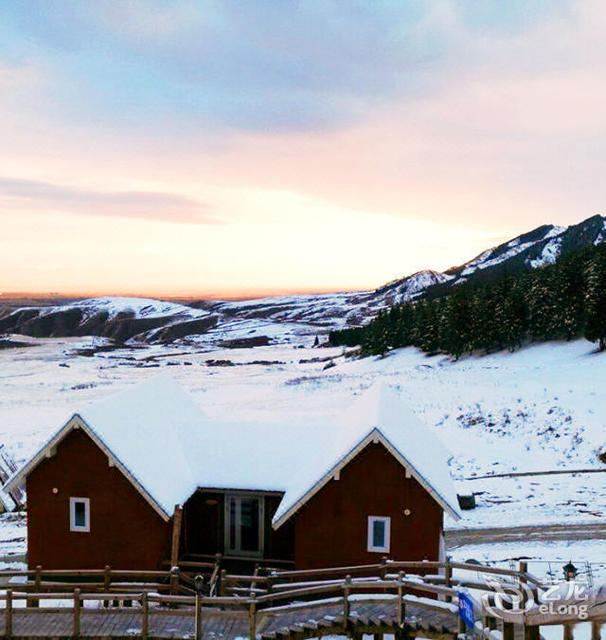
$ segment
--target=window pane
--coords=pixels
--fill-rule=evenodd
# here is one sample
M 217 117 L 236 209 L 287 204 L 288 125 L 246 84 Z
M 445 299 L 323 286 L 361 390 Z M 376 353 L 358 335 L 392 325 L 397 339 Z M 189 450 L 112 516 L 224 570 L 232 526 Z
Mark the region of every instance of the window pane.
M 381 520 L 373 520 L 373 547 L 385 547 L 385 521 Z
M 231 550 L 235 550 L 237 546 L 236 537 L 236 498 L 229 498 L 229 524 L 228 522 L 229 530 L 229 547 Z
M 77 527 L 86 527 L 86 507 L 85 503 L 77 500 L 74 504 L 74 525 Z
M 240 532 L 241 538 L 241 550 L 252 552 L 259 550 L 259 500 L 255 498 L 241 498 L 240 524 L 241 524 Z

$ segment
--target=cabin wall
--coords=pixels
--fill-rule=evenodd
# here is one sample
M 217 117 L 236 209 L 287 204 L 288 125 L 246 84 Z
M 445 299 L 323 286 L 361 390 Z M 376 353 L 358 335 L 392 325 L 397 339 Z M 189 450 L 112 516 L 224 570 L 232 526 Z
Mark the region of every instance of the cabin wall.
M 55 455 L 39 464 L 27 478 L 28 539 L 28 564 L 30 568 L 40 565 L 48 569 L 99 569 L 107 565 L 120 569 L 160 569 L 162 562 L 169 559 L 172 530 L 172 521 L 165 522 L 118 468 L 109 466 L 107 457 L 82 429 L 72 430 L 57 447 Z M 90 498 L 90 532 L 70 532 L 69 496 Z M 170 471 L 158 469 L 159 473 Z
M 339 480 L 332 479 L 293 516 L 295 527 L 295 564 L 298 569 L 377 563 L 385 555 L 398 560 L 438 560 L 443 518 L 443 510 L 414 478 L 406 478 L 405 470 L 383 445 L 371 443 L 342 469 Z M 389 516 L 391 520 L 390 553 L 367 551 L 368 516 Z M 410 515 L 404 515 L 404 509 L 410 509 Z
M 223 553 L 224 543 L 224 493 L 216 491 L 205 491 L 197 490 L 184 505 L 181 546 L 181 557 L 190 554 L 213 555 L 217 553 Z
M 269 560 L 294 561 L 294 541 L 295 531 L 294 522 L 290 521 L 286 523 L 277 530 L 273 530 L 272 521 L 273 517 L 282 499 L 281 496 L 267 496 L 265 507 L 265 550 L 264 557 Z

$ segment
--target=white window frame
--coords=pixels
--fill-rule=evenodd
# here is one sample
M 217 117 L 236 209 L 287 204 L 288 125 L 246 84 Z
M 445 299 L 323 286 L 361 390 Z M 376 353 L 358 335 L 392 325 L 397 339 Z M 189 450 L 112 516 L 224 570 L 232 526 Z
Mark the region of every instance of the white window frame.
M 70 497 L 69 501 L 70 517 L 70 532 L 90 532 L 90 499 L 85 497 Z M 85 525 L 76 525 L 76 512 L 75 505 L 78 503 L 84 503 Z
M 391 518 L 387 516 L 368 516 L 367 543 L 367 552 L 381 552 L 385 553 L 390 551 L 390 526 Z M 385 525 L 385 545 L 381 546 L 376 546 L 373 544 L 374 540 L 374 524 L 377 522 L 383 522 Z
M 264 550 L 264 540 L 265 524 L 264 520 L 265 506 L 265 502 L 264 495 L 260 495 L 252 493 L 232 493 L 225 493 L 224 500 L 224 547 L 226 555 L 232 554 L 237 556 L 256 557 L 262 557 Z M 241 514 L 240 507 L 241 500 L 250 498 L 259 499 L 259 551 L 243 551 L 241 548 L 240 533 L 240 518 Z M 236 547 L 232 549 L 230 546 L 230 511 L 229 507 L 231 498 L 236 500 Z

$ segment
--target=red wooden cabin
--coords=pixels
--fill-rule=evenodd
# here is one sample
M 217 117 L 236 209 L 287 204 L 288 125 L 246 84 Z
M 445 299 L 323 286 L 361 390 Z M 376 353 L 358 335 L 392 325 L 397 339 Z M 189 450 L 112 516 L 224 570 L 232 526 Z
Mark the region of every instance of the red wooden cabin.
M 371 388 L 352 405 L 351 411 L 340 419 L 250 423 L 235 420 L 220 422 L 206 418 L 188 394 L 170 378 L 160 376 L 96 403 L 75 414 L 9 482 L 8 489 L 26 485 L 28 517 L 28 563 L 31 568 L 93 569 L 108 565 L 123 569 L 156 569 L 184 558 L 201 559 L 222 553 L 226 559 L 239 563 L 294 564 L 298 569 L 377 562 L 383 555 L 398 559 L 439 559 L 442 549 L 443 513 L 458 519 L 456 496 L 449 476 L 446 452 L 437 440 L 404 405 L 395 389 Z

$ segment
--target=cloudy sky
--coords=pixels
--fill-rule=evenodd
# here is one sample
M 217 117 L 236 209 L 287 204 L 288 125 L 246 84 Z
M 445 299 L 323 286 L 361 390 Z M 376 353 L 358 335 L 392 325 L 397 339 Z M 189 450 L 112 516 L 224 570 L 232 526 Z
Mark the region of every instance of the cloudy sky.
M 304 291 L 370 288 L 422 268 L 443 269 L 468 259 L 486 247 L 544 223 L 570 224 L 606 209 L 606 6 L 603 0 L 305 0 L 295 1 L 169 0 L 3 0 L 0 13 L 0 291 L 233 296 L 278 291 Z

